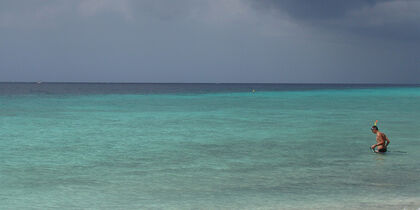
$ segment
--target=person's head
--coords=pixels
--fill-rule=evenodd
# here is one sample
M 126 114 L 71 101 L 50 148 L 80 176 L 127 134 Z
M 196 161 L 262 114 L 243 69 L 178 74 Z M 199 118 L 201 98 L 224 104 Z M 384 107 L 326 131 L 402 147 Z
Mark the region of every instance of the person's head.
M 379 130 L 377 126 L 375 125 L 371 127 L 372 134 L 373 133 L 375 133 L 376 134 Z

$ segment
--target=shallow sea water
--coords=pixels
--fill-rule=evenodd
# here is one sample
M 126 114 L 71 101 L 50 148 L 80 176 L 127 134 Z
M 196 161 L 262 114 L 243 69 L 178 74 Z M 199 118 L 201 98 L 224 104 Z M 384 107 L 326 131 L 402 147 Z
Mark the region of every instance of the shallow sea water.
M 0 209 L 249 209 L 420 209 L 420 86 L 292 86 L 242 84 L 244 85 L 152 84 L 143 86 L 110 84 L 95 85 L 81 84 L 0 84 Z M 387 154 L 373 154 L 368 148 L 375 142 L 375 136 L 369 131 L 374 120 L 379 120 L 378 127 L 389 136 L 391 143 Z

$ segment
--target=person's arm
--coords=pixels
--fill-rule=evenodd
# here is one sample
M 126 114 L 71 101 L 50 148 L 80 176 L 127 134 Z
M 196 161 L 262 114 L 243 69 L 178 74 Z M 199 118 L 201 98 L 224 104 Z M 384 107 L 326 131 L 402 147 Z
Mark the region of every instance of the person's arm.
M 382 144 L 377 143 L 379 144 L 375 144 L 370 147 L 372 148 L 370 149 L 375 150 L 376 147 Z
M 386 141 L 386 145 L 384 146 L 388 146 L 390 142 L 390 141 L 386 135 L 384 133 L 384 135 Z
M 382 139 L 380 139 L 380 141 L 378 143 L 371 146 L 371 147 L 374 151 L 376 147 L 384 144 L 384 140 Z
M 375 151 L 375 149 L 377 146 L 377 144 L 375 144 L 371 146 L 371 149 Z

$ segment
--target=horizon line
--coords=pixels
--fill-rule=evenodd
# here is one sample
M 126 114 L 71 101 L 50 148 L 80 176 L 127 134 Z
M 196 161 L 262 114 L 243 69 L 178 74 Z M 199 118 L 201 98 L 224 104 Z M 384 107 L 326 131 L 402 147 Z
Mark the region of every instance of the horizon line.
M 357 82 L 300 82 L 82 82 L 84 81 L 77 82 L 71 81 L 73 82 L 53 81 L 0 81 L 0 84 L 10 83 L 23 84 L 33 84 L 31 83 L 38 84 L 267 84 L 290 85 L 420 85 L 420 83 L 393 83 L 387 82 L 379 83 Z

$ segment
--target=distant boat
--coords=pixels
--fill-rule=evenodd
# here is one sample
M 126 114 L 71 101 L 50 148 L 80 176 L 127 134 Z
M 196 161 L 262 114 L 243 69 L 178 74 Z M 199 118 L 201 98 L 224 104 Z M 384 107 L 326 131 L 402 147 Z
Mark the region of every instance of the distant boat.
M 37 84 L 42 84 L 42 81 L 38 81 Z

